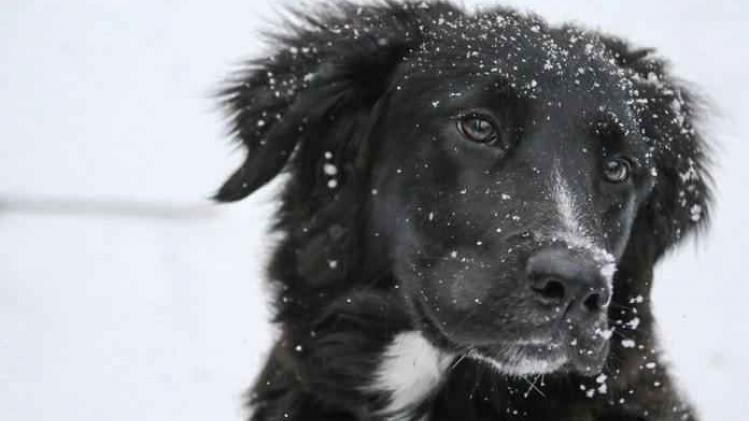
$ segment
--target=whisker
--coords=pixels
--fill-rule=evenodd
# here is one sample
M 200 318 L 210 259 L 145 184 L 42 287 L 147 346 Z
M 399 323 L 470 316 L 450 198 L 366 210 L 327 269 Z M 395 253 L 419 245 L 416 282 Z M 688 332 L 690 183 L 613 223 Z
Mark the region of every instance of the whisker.
M 620 331 L 616 329 L 612 329 L 612 334 L 622 339 L 631 340 L 633 339 Z
M 610 306 L 617 308 L 626 310 L 631 311 L 635 311 L 636 309 L 636 307 L 634 306 L 622 304 L 612 301 L 610 304 Z
M 468 356 L 471 351 L 471 349 L 469 348 L 465 351 L 450 365 L 449 370 L 452 370 L 462 362 Z
M 527 379 L 526 376 L 521 376 L 522 379 L 530 385 L 529 389 L 523 394 L 524 398 L 528 398 L 529 397 L 531 392 L 535 390 L 538 394 L 545 398 L 546 398 L 546 396 L 536 385 L 536 383 L 542 375 L 540 374 L 535 377 L 535 378 L 532 382 Z

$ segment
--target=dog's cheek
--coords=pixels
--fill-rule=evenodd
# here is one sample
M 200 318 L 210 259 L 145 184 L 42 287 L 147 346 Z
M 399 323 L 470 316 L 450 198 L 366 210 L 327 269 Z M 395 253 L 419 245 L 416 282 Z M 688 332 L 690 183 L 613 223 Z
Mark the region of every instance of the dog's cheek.
M 617 203 L 609 207 L 602 215 L 601 226 L 605 228 L 605 236 L 607 244 L 607 248 L 613 252 L 615 256 L 620 257 L 623 253 L 629 240 L 636 213 L 636 204 L 634 196 L 630 196 L 621 200 Z
M 495 284 L 493 275 L 483 262 L 473 256 L 462 255 L 456 251 L 448 254 L 435 265 L 428 282 L 432 285 L 437 303 L 443 306 L 446 310 L 459 312 L 470 311 L 485 302 Z

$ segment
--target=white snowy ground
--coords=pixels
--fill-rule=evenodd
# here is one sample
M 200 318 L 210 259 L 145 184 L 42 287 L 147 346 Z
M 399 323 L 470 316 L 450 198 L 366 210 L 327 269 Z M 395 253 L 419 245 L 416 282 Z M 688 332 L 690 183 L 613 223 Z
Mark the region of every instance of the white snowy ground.
M 0 418 L 6 421 L 63 420 L 90 421 L 241 420 L 240 393 L 251 382 L 272 339 L 260 278 L 269 240 L 264 234 L 272 207 L 270 189 L 238 205 L 211 208 L 205 199 L 240 159 L 225 140 L 224 127 L 207 94 L 234 63 L 258 52 L 257 30 L 278 16 L 271 0 L 69 1 L 4 0 L 0 6 Z M 718 206 L 712 232 L 697 246 L 687 246 L 660 267 L 656 291 L 657 309 L 666 344 L 683 385 L 708 420 L 743 421 L 749 408 L 745 379 L 749 378 L 749 328 L 746 322 L 748 225 L 749 147 L 738 139 L 749 130 L 748 7 L 745 1 L 532 1 L 512 0 L 504 3 L 533 9 L 555 22 L 571 19 L 657 47 L 672 60 L 679 74 L 697 83 L 711 96 L 722 115 L 712 126 L 718 153 Z M 71 198 L 101 201 L 82 210 Z M 111 207 L 116 200 L 139 201 L 134 205 Z

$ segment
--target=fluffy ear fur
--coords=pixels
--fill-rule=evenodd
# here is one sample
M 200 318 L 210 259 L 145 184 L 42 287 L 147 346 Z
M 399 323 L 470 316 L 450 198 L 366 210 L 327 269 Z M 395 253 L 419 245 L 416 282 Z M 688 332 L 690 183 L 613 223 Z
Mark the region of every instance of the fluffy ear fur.
M 658 174 L 655 185 L 648 200 L 641 209 L 634 224 L 636 231 L 632 233 L 627 254 L 630 259 L 635 258 L 639 267 L 651 267 L 665 252 L 678 243 L 688 234 L 707 224 L 710 204 L 709 176 L 707 172 L 707 146 L 698 129 L 701 108 L 698 100 L 683 86 L 668 74 L 667 63 L 652 56 L 652 49 L 631 49 L 623 41 L 613 38 L 604 38 L 603 41 L 611 51 L 615 60 L 631 81 L 631 91 L 636 93 L 636 106 L 641 124 L 642 135 L 649 141 Z
M 386 2 L 376 6 L 361 7 L 346 3 L 312 14 L 294 13 L 298 22 L 283 26 L 292 28 L 289 34 L 273 36 L 273 46 L 279 51 L 270 58 L 251 62 L 247 68 L 230 82 L 220 95 L 229 114 L 233 134 L 247 149 L 247 159 L 214 196 L 221 202 L 241 200 L 285 169 L 292 175 L 286 185 L 276 226 L 289 235 L 276 254 L 270 270 L 275 274 L 313 288 L 330 286 L 347 277 L 358 258 L 357 207 L 369 191 L 361 186 L 366 180 L 369 157 L 367 138 L 387 100 L 389 90 L 397 76 L 399 67 L 422 42 L 422 21 L 455 8 L 438 0 L 425 10 L 415 3 L 398 4 Z M 299 289 L 299 294 L 309 294 L 305 289 Z
M 298 178 L 320 198 L 328 198 L 336 192 L 346 177 L 356 148 L 352 147 L 372 116 L 372 109 L 388 88 L 391 77 L 397 66 L 419 42 L 418 28 L 409 14 L 409 7 L 391 7 L 387 5 L 357 9 L 355 5 L 346 4 L 313 17 L 295 13 L 299 22 L 287 25 L 293 28 L 290 34 L 273 36 L 273 45 L 279 52 L 267 59 L 254 61 L 219 94 L 230 116 L 232 132 L 249 151 L 246 160 L 219 190 L 214 199 L 225 202 L 242 199 L 277 175 L 293 154 L 299 155 Z

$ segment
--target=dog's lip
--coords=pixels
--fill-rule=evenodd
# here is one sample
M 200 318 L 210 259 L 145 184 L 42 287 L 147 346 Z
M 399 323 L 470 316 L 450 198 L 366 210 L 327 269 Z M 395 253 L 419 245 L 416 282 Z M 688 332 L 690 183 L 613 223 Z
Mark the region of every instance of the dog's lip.
M 464 348 L 468 346 L 484 346 L 519 345 L 531 345 L 545 346 L 557 344 L 563 345 L 566 340 L 572 343 L 576 342 L 569 334 L 568 330 L 563 327 L 563 322 L 560 320 L 550 324 L 536 327 L 544 333 L 539 335 L 540 332 L 536 332 L 536 337 L 530 334 L 511 341 L 495 340 L 488 339 L 486 342 L 465 344 L 451 338 L 451 336 L 436 319 L 427 305 L 417 299 L 410 299 L 411 305 L 418 323 L 429 330 L 440 335 L 440 339 L 448 342 L 458 348 Z
M 484 361 L 497 368 L 503 373 L 511 375 L 544 374 L 550 373 L 558 370 L 570 363 L 570 356 L 559 343 L 551 341 L 548 345 L 521 345 L 509 343 L 500 348 L 494 349 L 487 347 L 477 347 L 470 350 L 466 356 L 475 360 Z
M 569 353 L 562 341 L 551 338 L 545 341 L 537 340 L 530 341 L 521 339 L 514 341 L 498 342 L 493 345 L 484 345 L 471 347 L 472 351 L 489 358 L 493 355 L 513 354 L 517 355 L 522 354 L 529 358 L 534 358 L 540 360 L 556 360 L 563 356 L 566 360 Z
M 482 349 L 485 351 L 492 349 L 516 347 L 527 347 L 527 349 L 545 349 L 549 347 L 562 349 L 564 338 L 556 337 L 559 335 L 550 335 L 530 338 L 530 337 L 521 338 L 514 341 L 498 341 L 488 340 L 483 343 L 462 343 L 452 338 L 434 318 L 427 307 L 426 309 L 424 304 L 418 300 L 414 300 L 413 305 L 418 319 L 424 329 L 433 336 L 435 341 L 448 347 L 456 351 L 463 351 L 467 349 Z
M 526 340 L 528 339 L 520 339 L 513 341 L 506 341 L 496 342 L 495 344 L 489 345 L 476 346 L 475 348 L 489 350 L 499 348 L 511 348 L 544 351 L 542 350 L 553 351 L 559 349 L 564 349 L 562 341 L 551 338 L 543 340 L 537 339 Z

